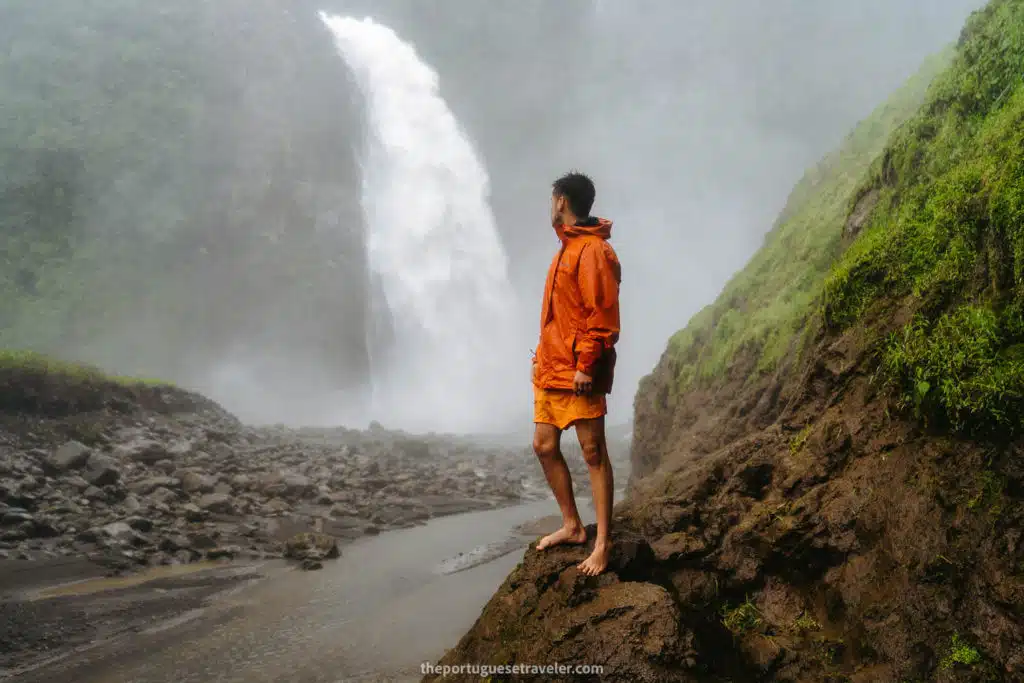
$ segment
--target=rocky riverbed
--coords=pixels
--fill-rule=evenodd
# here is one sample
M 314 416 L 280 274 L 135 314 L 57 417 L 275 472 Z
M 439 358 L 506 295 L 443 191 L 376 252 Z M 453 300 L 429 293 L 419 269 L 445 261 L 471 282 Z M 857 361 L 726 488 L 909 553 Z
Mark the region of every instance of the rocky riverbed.
M 0 416 L 0 560 L 42 560 L 64 556 L 84 556 L 117 571 L 222 558 L 303 557 L 307 549 L 322 558 L 334 555 L 333 545 L 368 534 L 416 525 L 437 516 L 510 505 L 549 495 L 540 468 L 529 448 L 529 431 L 519 437 L 485 439 L 444 435 L 411 435 L 374 425 L 368 430 L 249 427 L 198 396 L 185 409 L 159 410 L 131 407 L 82 411 L 12 411 Z M 586 470 L 572 434 L 566 434 L 565 447 L 580 495 L 589 495 Z M 621 429 L 614 434 L 613 454 L 620 467 L 627 459 L 625 436 Z M 288 542 L 307 531 L 306 546 L 329 545 L 318 549 Z

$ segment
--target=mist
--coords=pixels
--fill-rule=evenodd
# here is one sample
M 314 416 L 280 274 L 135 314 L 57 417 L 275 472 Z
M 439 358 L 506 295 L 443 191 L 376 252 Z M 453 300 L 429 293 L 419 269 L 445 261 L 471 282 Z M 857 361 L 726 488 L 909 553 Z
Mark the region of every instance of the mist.
M 374 376 L 369 350 L 392 342 L 370 333 L 373 280 L 367 268 L 363 195 L 366 101 L 317 12 L 373 18 L 407 41 L 438 76 L 439 90 L 489 175 L 489 204 L 507 257 L 509 283 L 521 305 L 503 365 L 523 372 L 459 386 L 436 388 L 498 398 L 486 429 L 530 427 L 528 371 L 546 266 L 558 245 L 547 216 L 551 180 L 573 167 L 591 175 L 599 190 L 594 212 L 616 222 L 611 239 L 623 265 L 621 338 L 609 422 L 629 421 L 637 381 L 655 365 L 669 337 L 714 296 L 757 249 L 799 177 L 934 53 L 952 41 L 979 0 L 890 0 L 679 3 L 668 0 L 470 1 L 183 2 L 158 10 L 110 0 L 83 8 L 75 2 L 9 3 L 0 9 L 0 36 L 9 47 L 0 64 L 4 184 L 4 302 L 0 308 L 0 342 L 94 362 L 113 372 L 162 377 L 202 391 L 248 421 L 403 425 L 400 418 L 366 412 Z M 36 186 L 50 187 L 59 180 L 73 197 L 66 213 L 40 217 L 39 203 L 11 208 Z M 427 388 L 408 394 L 408 401 L 430 401 Z M 438 405 L 438 425 L 458 423 Z M 454 354 L 442 354 L 437 363 L 458 363 Z

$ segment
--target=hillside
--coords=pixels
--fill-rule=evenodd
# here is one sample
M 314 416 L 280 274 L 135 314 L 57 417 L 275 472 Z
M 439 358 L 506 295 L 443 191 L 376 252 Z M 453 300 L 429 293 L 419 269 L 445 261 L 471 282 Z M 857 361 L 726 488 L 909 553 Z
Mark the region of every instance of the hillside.
M 1024 678 L 1023 452 L 1021 275 L 1024 268 L 1024 1 L 995 0 L 971 17 L 953 51 L 932 61 L 802 181 L 759 252 L 714 302 L 676 336 L 637 394 L 630 496 L 616 508 L 617 544 L 611 572 L 597 579 L 582 578 L 574 567 L 589 550 L 528 551 L 468 633 L 440 662 L 603 664 L 603 681 L 1016 681 Z

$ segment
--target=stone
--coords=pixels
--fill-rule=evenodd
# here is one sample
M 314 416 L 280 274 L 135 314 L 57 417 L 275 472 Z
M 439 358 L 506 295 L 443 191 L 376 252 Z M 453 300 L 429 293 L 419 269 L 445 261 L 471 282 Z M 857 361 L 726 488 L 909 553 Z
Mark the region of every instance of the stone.
M 203 522 L 209 517 L 209 513 L 206 511 L 201 509 L 193 503 L 188 503 L 182 507 L 186 521 L 193 522 Z
M 157 489 L 162 487 L 171 489 L 178 488 L 182 483 L 179 479 L 167 476 L 158 476 L 149 478 L 129 484 L 128 489 L 134 493 L 141 495 L 146 495 L 150 494 Z
M 136 516 L 134 516 L 127 519 L 126 521 L 129 526 L 137 531 L 145 533 L 150 531 L 153 529 L 154 525 L 153 521 L 147 518 Z
M 241 554 L 242 551 L 240 547 L 236 546 L 227 546 L 225 547 L 220 547 L 209 550 L 205 553 L 208 560 L 232 559 Z
M 339 557 L 340 553 L 336 539 L 328 535 L 314 532 L 303 532 L 294 536 L 285 543 L 285 557 L 292 559 L 302 560 L 310 557 L 332 559 Z
M 279 498 L 275 498 L 263 506 L 263 509 L 266 514 L 279 514 L 287 512 L 291 510 L 291 505 L 285 501 Z
M 9 508 L 0 518 L 0 526 L 9 527 L 17 526 L 26 522 L 34 522 L 33 516 L 24 509 L 16 508 Z
M 91 486 L 101 487 L 116 483 L 120 481 L 121 475 L 120 469 L 117 462 L 108 456 L 97 454 L 92 454 L 88 460 L 88 464 L 83 473 L 83 477 Z
M 198 502 L 198 507 L 203 510 L 213 513 L 218 513 L 231 514 L 234 510 L 234 506 L 230 495 L 222 493 L 211 493 L 202 496 Z
M 149 500 L 154 503 L 162 505 L 169 505 L 179 500 L 179 495 L 177 492 L 165 487 L 161 487 L 152 492 L 149 497 Z
M 177 551 L 190 549 L 193 545 L 192 541 L 188 537 L 181 534 L 176 534 L 162 539 L 159 545 L 160 549 L 166 552 L 173 553 Z
M 205 475 L 195 471 L 189 470 L 180 473 L 181 487 L 186 493 L 193 494 L 199 493 L 202 494 L 213 492 L 217 482 L 216 478 L 211 476 Z
M 114 453 L 115 457 L 128 461 L 151 464 L 167 458 L 168 456 L 167 448 L 159 442 L 148 439 L 141 439 L 136 441 L 120 445 L 115 448 Z
M 92 452 L 90 448 L 79 442 L 75 441 L 69 441 L 58 448 L 46 462 L 48 468 L 51 472 L 60 473 L 70 469 L 77 469 L 85 466 L 89 459 Z

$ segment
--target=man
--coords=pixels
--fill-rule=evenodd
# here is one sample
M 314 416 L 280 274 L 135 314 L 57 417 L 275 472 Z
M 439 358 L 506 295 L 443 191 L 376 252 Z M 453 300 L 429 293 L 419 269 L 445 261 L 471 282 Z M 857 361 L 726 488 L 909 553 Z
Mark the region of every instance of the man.
M 593 552 L 578 568 L 587 575 L 598 575 L 606 569 L 611 547 L 610 534 L 613 488 L 613 477 L 605 439 L 606 394 L 610 393 L 616 356 L 614 347 L 619 335 L 619 305 L 620 263 L 608 241 L 613 223 L 590 215 L 596 192 L 591 179 L 573 171 L 554 182 L 551 200 L 551 223 L 561 243 L 548 271 L 542 302 L 540 341 L 533 362 L 535 430 L 534 449 L 561 510 L 563 527 L 539 541 L 538 551 L 560 544 L 583 544 L 588 540 L 574 500 L 571 476 L 560 450 L 561 432 L 574 425 L 589 471 L 597 520 L 597 532 Z

